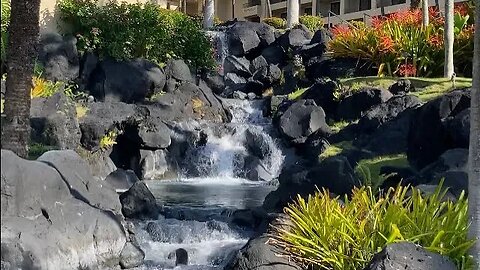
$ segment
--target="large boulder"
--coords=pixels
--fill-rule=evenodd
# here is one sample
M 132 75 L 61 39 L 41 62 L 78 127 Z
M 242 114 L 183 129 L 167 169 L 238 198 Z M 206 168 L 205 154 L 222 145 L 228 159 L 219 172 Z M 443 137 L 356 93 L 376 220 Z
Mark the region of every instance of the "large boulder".
M 310 135 L 318 131 L 327 134 L 331 131 L 325 120 L 325 113 L 321 107 L 317 106 L 313 100 L 300 100 L 291 105 L 280 117 L 279 122 L 279 129 L 282 135 L 286 137 L 291 142 L 295 144 L 305 142 Z
M 269 211 L 280 211 L 298 195 L 302 196 L 306 196 L 315 192 L 316 188 L 326 188 L 331 192 L 338 195 L 349 194 L 354 186 L 358 186 L 360 183 L 354 171 L 347 158 L 341 155 L 337 155 L 326 159 L 312 167 L 308 167 L 303 165 L 296 165 L 292 167 L 288 167 L 283 170 L 279 177 L 279 186 L 276 190 L 267 195 L 263 204 L 264 208 Z
M 194 78 L 190 69 L 186 63 L 182 60 L 173 60 L 173 59 L 168 61 L 166 68 L 166 75 L 170 78 L 174 78 L 174 79 L 182 82 L 184 81 L 188 82 L 195 83 L 195 78 Z
M 420 172 L 422 183 L 438 184 L 442 180 L 444 181 L 443 186 L 448 187 L 453 194 L 458 196 L 463 191 L 468 191 L 468 149 L 464 148 L 456 148 L 454 149 L 450 149 L 444 152 L 438 159 L 438 160 L 428 165 Z
M 415 90 L 415 88 L 411 81 L 407 79 L 400 79 L 389 87 L 388 90 L 394 95 L 404 95 L 409 93 L 410 92 L 414 92 Z
M 142 101 L 146 98 L 161 92 L 164 88 L 166 81 L 166 77 L 161 68 L 152 62 L 144 59 L 138 59 L 127 61 L 118 61 L 109 59 L 100 62 L 90 76 L 87 88 L 96 99 L 102 101 L 120 101 L 128 103 L 132 103 Z
M 69 165 L 74 159 L 79 161 L 72 153 L 66 152 L 66 156 L 71 156 L 73 160 L 64 162 L 60 160 L 48 164 L 44 162 L 23 160 L 10 151 L 1 150 L 1 235 L 2 251 L 1 262 L 2 268 L 9 269 L 77 269 L 81 268 L 100 269 L 112 268 L 118 265 L 121 252 L 126 242 L 126 238 L 122 223 L 122 218 L 107 209 L 103 209 L 102 196 L 106 189 L 93 184 L 89 189 L 77 187 L 74 191 L 70 186 L 75 186 L 84 180 L 93 179 L 88 173 L 88 169 L 83 166 L 78 167 Z M 114 201 L 110 201 L 108 208 L 117 208 Z M 65 157 L 64 152 L 55 152 L 52 154 Z M 90 198 L 89 204 L 80 198 Z M 51 160 L 57 159 L 50 154 Z
M 405 95 L 407 96 L 394 97 L 385 102 L 374 106 L 364 113 L 363 117 L 359 121 L 358 127 L 365 132 L 369 132 L 373 131 L 383 124 L 390 121 L 406 110 L 409 109 L 414 109 L 420 106 L 422 103 L 420 99 L 414 96 L 410 95 Z
M 139 181 L 140 181 L 136 175 L 134 171 L 130 170 L 118 169 L 117 170 L 113 172 L 106 177 L 105 182 L 117 190 L 128 190 L 135 183 Z
M 313 35 L 306 27 L 302 25 L 297 25 L 299 26 L 296 26 L 292 29 L 286 31 L 283 35 L 278 38 L 277 42 L 285 49 L 292 48 L 301 47 L 310 43 L 311 40 Z
M 363 88 L 344 98 L 343 98 L 339 104 L 337 111 L 337 117 L 340 119 L 349 120 L 353 120 L 358 119 L 369 109 L 374 106 L 385 102 L 391 98 L 392 94 L 385 90 L 373 88 Z
M 250 240 L 233 258 L 228 264 L 225 269 L 232 270 L 248 270 L 252 269 L 263 270 L 295 270 L 302 269 L 301 267 L 290 261 L 286 257 L 276 256 L 281 253 L 281 251 L 267 243 L 269 238 L 267 234 Z
M 388 244 L 383 250 L 375 255 L 364 270 L 396 270 L 400 269 L 419 270 L 456 270 L 457 268 L 453 262 L 446 257 L 436 253 L 428 251 L 422 247 L 413 243 L 405 242 Z
M 142 265 L 144 261 L 145 255 L 144 251 L 140 249 L 141 248 L 137 246 L 130 242 L 127 242 L 124 247 L 122 251 L 120 256 L 120 260 L 119 264 L 123 269 L 127 269 L 141 266 Z
M 122 205 L 122 212 L 124 216 L 128 218 L 147 219 L 154 219 L 158 218 L 158 210 L 155 198 L 148 188 L 145 183 L 140 181 L 135 183 L 129 190 L 125 192 L 120 195 L 120 201 Z
M 262 47 L 269 45 L 275 41 L 275 37 L 274 33 L 273 28 L 265 24 L 261 23 L 239 21 L 234 23 L 226 32 L 228 40 L 229 46 L 229 51 L 232 55 L 239 56 L 243 56 L 252 52 L 256 50 L 257 48 Z
M 62 92 L 58 92 L 47 98 L 33 98 L 30 110 L 30 124 L 32 128 L 32 132 L 31 134 L 33 141 L 46 145 L 49 145 L 59 149 L 75 149 L 79 144 L 81 135 L 78 120 L 77 118 L 75 104 Z
M 261 56 L 265 59 L 268 64 L 276 64 L 283 65 L 286 61 L 287 60 L 287 56 L 286 52 L 281 46 L 277 45 L 271 45 L 263 50 L 261 54 Z
M 43 162 L 56 169 L 68 186 L 71 193 L 75 198 L 95 207 L 111 211 L 116 213 L 120 213 L 120 203 L 117 195 L 114 189 L 108 184 L 92 176 L 88 165 L 74 150 L 66 150 L 62 151 L 50 151 L 45 153 L 36 160 Z M 96 192 L 89 192 L 90 189 L 98 191 Z
M 38 59 L 43 68 L 42 76 L 53 81 L 71 81 L 76 79 L 79 75 L 79 57 L 76 45 L 77 41 L 76 38 L 70 36 L 64 37 L 56 33 L 46 33 L 41 35 L 39 44 Z
M 248 60 L 244 57 L 238 57 L 231 55 L 227 57 L 226 57 L 224 61 L 224 72 L 225 74 L 230 73 L 234 73 L 242 77 L 247 78 L 251 76 L 252 74 L 250 70 L 250 61 Z
M 459 139 L 469 134 L 469 125 L 458 125 L 463 129 L 457 130 L 449 130 L 452 128 L 448 124 L 450 119 L 455 118 L 458 114 L 459 119 L 467 116 L 459 114 L 470 106 L 470 91 L 468 90 L 457 90 L 437 98 L 429 102 L 417 109 L 409 130 L 407 155 L 409 161 L 415 168 L 420 169 L 433 162 L 444 152 L 449 149 L 456 148 L 468 148 L 468 140 L 463 139 Z
M 338 103 L 336 100 L 335 96 L 338 86 L 336 82 L 332 80 L 322 78 L 317 80 L 311 87 L 309 87 L 303 96 L 304 99 L 310 99 L 314 100 L 316 104 L 324 109 L 326 116 L 330 118 L 334 118 L 337 110 Z

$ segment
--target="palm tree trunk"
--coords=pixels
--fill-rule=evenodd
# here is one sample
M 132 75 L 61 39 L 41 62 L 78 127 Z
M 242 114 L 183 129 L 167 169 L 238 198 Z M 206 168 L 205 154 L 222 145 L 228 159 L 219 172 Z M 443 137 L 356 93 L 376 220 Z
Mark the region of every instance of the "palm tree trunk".
M 428 10 L 429 6 L 428 0 L 422 0 L 422 22 L 424 27 L 427 27 L 429 24 L 429 14 Z
M 214 25 L 214 20 L 215 4 L 214 0 L 206 0 L 206 4 L 204 8 L 204 14 L 203 23 L 203 27 L 206 29 L 212 28 Z
M 299 22 L 300 0 L 287 0 L 287 28 L 291 29 L 293 27 L 299 23 Z
M 448 78 L 452 78 L 454 71 L 453 57 L 454 35 L 454 0 L 445 0 L 445 21 L 444 34 L 445 54 L 444 77 Z
M 473 269 L 480 269 L 480 13 L 477 9 L 475 13 L 475 27 L 474 48 L 473 71 L 473 83 L 471 95 L 470 128 L 469 161 L 469 215 L 471 219 L 470 237 L 477 239 L 477 240 L 471 250 L 471 254 L 476 260 L 476 267 Z M 480 0 L 476 0 L 476 8 L 480 7 Z
M 39 27 L 39 14 L 40 0 L 15 0 L 11 2 L 11 20 L 9 28 L 8 50 L 7 61 L 8 65 L 7 74 L 5 100 L 5 118 L 2 122 L 2 148 L 11 150 L 21 157 L 27 157 L 28 151 L 28 145 L 30 134 L 30 106 L 31 100 L 30 93 L 32 85 L 32 78 L 36 54 L 35 47 L 38 41 Z

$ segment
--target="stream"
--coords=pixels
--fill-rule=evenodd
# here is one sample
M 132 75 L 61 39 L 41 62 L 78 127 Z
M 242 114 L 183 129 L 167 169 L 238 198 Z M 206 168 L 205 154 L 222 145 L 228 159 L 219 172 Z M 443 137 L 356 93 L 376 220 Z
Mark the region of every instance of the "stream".
M 193 123 L 202 127 L 208 135 L 208 141 L 204 145 L 188 150 L 184 165 L 184 172 L 178 179 L 145 181 L 162 208 L 161 214 L 157 220 L 135 221 L 136 237 L 141 247 L 145 252 L 145 264 L 140 269 L 222 269 L 236 251 L 245 245 L 254 232 L 237 226 L 229 222 L 231 214 L 237 209 L 250 209 L 261 206 L 266 195 L 277 187 L 273 184 L 280 172 L 285 156 L 284 151 L 274 138 L 270 119 L 262 117 L 262 100 L 251 101 L 243 100 L 224 100 L 233 115 L 231 123 L 218 125 L 209 123 Z M 270 177 L 263 181 L 252 181 L 240 176 L 248 174 L 245 170 L 248 159 L 244 158 L 251 154 L 247 144 L 252 133 L 257 141 L 261 140 L 259 147 L 262 151 L 262 158 L 256 161 Z M 175 251 L 178 247 L 188 251 L 188 265 L 175 266 Z

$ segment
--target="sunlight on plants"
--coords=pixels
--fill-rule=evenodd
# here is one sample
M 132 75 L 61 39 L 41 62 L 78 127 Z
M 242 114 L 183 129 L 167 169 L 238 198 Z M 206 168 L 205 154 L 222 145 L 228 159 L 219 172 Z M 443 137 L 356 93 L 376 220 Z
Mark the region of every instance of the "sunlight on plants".
M 319 155 L 319 159 L 322 160 L 323 160 L 329 157 L 335 156 L 342 153 L 342 152 L 346 150 L 353 149 L 352 141 L 344 141 L 339 143 L 330 145 L 326 148 L 326 150 Z
M 364 159 L 359 161 L 354 169 L 356 174 L 361 180 L 363 185 L 371 186 L 374 191 L 380 187 L 387 176 L 380 173 L 381 168 L 385 166 L 393 166 L 399 168 L 404 168 L 409 167 L 409 165 L 406 154 L 400 154 L 396 155 L 380 156 L 370 159 Z
M 33 87 L 31 90 L 31 98 L 40 98 L 38 97 L 46 98 L 51 96 L 57 92 L 63 87 L 63 83 L 61 82 L 54 82 L 44 79 L 43 78 L 34 76 L 32 80 L 33 82 Z
M 113 145 L 117 144 L 116 139 L 118 135 L 117 132 L 113 131 L 110 131 L 101 138 L 99 144 L 100 149 L 108 149 L 112 147 L 113 147 Z
M 385 193 L 377 197 L 371 187 L 354 188 L 351 198 L 343 197 L 344 203 L 340 202 L 339 197 L 333 198 L 327 190 L 319 191 L 305 199 L 299 196 L 296 201 L 283 210 L 290 220 L 289 225 L 274 226 L 269 242 L 274 245 L 283 249 L 285 254 L 279 254 L 287 257 L 305 266 L 316 269 L 352 270 L 363 269 L 376 253 L 390 243 L 408 241 L 418 244 L 430 251 L 439 253 L 447 256 L 461 269 L 471 269 L 472 259 L 467 253 L 468 249 L 473 245 L 473 241 L 467 239 L 468 227 L 467 200 L 463 193 L 456 202 L 442 200 L 447 191 L 440 185 L 432 195 L 422 195 L 421 191 L 413 187 L 405 187 L 399 186 L 395 189 L 391 188 Z

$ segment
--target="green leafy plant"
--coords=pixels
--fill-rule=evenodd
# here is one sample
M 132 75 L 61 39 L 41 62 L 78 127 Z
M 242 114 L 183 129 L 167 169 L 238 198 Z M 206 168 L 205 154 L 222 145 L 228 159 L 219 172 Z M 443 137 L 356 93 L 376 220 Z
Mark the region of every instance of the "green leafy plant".
M 423 195 L 421 191 L 415 188 L 398 186 L 396 190 L 392 188 L 377 198 L 371 187 L 354 188 L 351 198 L 343 197 L 344 203 L 340 202 L 339 197 L 333 198 L 327 190 L 319 191 L 305 199 L 299 196 L 295 202 L 291 204 L 284 210 L 289 220 L 288 224 L 274 227 L 269 242 L 285 251 L 283 255 L 313 269 L 323 269 L 346 270 L 363 269 L 376 253 L 390 243 L 408 241 L 418 244 L 430 251 L 439 253 L 447 256 L 455 262 L 460 269 L 471 269 L 472 258 L 467 254 L 468 249 L 473 245 L 474 241 L 467 239 L 468 228 L 467 201 L 463 193 L 457 201 L 443 200 L 446 190 L 440 185 L 432 195 Z
M 386 178 L 391 175 L 380 174 L 381 168 L 385 166 L 393 166 L 399 168 L 404 168 L 409 166 L 406 155 L 404 154 L 394 155 L 380 156 L 370 159 L 363 159 L 358 162 L 354 170 L 356 174 L 361 180 L 363 185 L 371 186 L 374 191 L 377 191 L 383 183 Z
M 281 18 L 276 17 L 272 17 L 263 19 L 263 20 L 264 23 L 273 27 L 276 29 L 285 29 L 286 27 L 286 20 Z
M 108 56 L 119 59 L 145 58 L 159 64 L 164 63 L 171 58 L 179 58 L 184 59 L 196 67 L 210 69 L 214 67 L 213 50 L 210 42 L 196 21 L 192 18 L 180 12 L 163 9 L 153 4 L 133 4 L 110 2 L 104 5 L 98 6 L 96 0 L 61 0 L 58 4 L 60 17 L 67 26 L 63 31 L 66 34 L 72 34 L 77 36 L 78 41 L 77 45 L 80 51 L 94 51 L 102 57 Z
M 1 41 L 0 39 L 1 45 L 0 43 L 1 51 L 1 62 L 4 63 L 6 59 L 6 51 L 8 35 L 8 28 L 10 21 L 10 13 L 11 9 L 10 0 L 1 0 Z
M 299 17 L 299 22 L 307 27 L 310 31 L 315 32 L 323 28 L 324 22 L 322 18 L 318 16 L 306 15 L 304 15 Z

